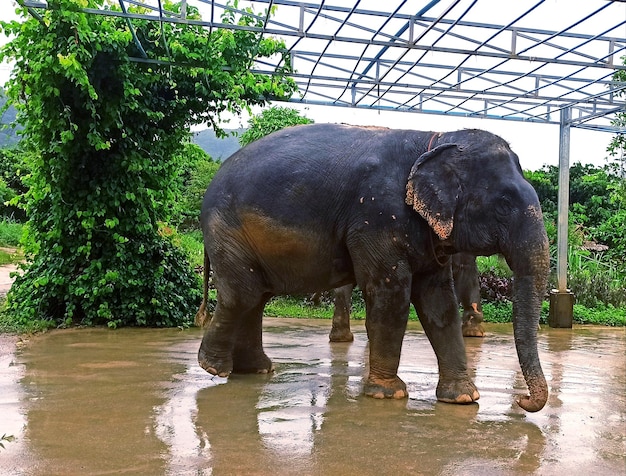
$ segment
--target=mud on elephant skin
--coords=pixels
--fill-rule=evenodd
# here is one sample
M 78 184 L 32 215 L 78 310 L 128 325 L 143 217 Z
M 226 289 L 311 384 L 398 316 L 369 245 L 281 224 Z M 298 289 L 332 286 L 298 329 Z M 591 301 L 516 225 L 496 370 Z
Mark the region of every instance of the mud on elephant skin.
M 396 375 L 410 306 L 414 306 L 438 360 L 439 378 L 436 394 L 440 401 L 463 403 L 472 402 L 480 397 L 467 372 L 466 358 L 451 269 L 446 263 L 449 255 L 462 252 L 478 255 L 503 254 L 515 276 L 513 304 L 514 333 L 519 362 L 531 395 L 520 398 L 519 403 L 527 411 L 539 411 L 545 404 L 548 392 L 537 350 L 537 326 L 549 265 L 548 244 L 537 194 L 524 178 L 518 159 L 504 140 L 486 131 L 470 130 L 441 133 L 321 124 L 285 128 L 248 145 L 226 160 L 215 176 L 204 197 L 201 218 L 205 249 L 205 268 L 213 269 L 218 298 L 215 312 L 203 336 L 198 355 L 199 364 L 212 375 L 228 376 L 232 372 L 269 372 L 273 367 L 262 346 L 262 315 L 265 304 L 273 295 L 309 293 L 356 283 L 362 289 L 366 306 L 366 327 L 369 340 L 369 374 L 364 384 L 364 393 L 377 398 L 407 398 L 406 384 Z M 205 299 L 198 314 L 204 318 L 208 284 L 205 279 Z

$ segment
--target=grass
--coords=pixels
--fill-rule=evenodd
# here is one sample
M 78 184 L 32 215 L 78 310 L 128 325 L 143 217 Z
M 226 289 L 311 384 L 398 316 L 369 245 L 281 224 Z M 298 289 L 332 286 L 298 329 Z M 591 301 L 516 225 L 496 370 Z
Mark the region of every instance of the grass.
M 15 221 L 5 218 L 0 220 L 0 247 L 18 247 L 20 243 L 23 233 L 24 225 Z
M 21 224 L 5 218 L 5 219 L 0 220 L 0 265 L 16 263 L 22 261 L 24 257 L 23 254 L 19 248 L 20 241 L 23 234 L 24 226 Z
M 271 317 L 311 318 L 332 319 L 333 311 L 333 305 L 325 303 L 317 306 L 312 305 L 308 299 L 302 297 L 282 296 L 273 298 L 266 306 L 265 315 Z M 616 308 L 612 306 L 608 306 L 593 308 L 588 308 L 583 305 L 575 304 L 573 311 L 574 322 L 578 324 L 589 324 L 621 327 L 626 326 L 626 308 Z M 512 323 L 512 302 L 501 302 L 495 303 L 483 302 L 484 321 L 490 323 Z M 544 301 L 541 312 L 540 319 L 541 324 L 548 324 L 549 303 Z M 358 308 L 351 313 L 351 319 L 365 319 L 364 309 Z M 415 310 L 411 306 L 409 320 L 418 320 Z
M 25 258 L 22 252 L 19 248 L 0 248 L 0 265 L 12 264 L 20 262 Z

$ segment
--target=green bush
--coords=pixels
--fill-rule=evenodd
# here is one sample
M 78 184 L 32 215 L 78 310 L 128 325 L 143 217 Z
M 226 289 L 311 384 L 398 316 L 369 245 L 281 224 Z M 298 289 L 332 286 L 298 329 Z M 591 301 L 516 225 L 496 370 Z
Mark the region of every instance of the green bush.
M 615 266 L 617 270 L 626 281 L 626 202 L 623 208 L 619 210 L 596 227 L 591 234 L 591 238 L 600 243 L 606 244 L 609 248 L 604 254 L 605 260 Z
M 626 307 L 617 308 L 611 305 L 606 305 L 600 304 L 594 308 L 589 308 L 581 304 L 574 304 L 573 311 L 574 317 L 574 321 L 581 324 L 591 324 L 613 326 L 626 326 Z
M 589 308 L 602 307 L 608 305 L 616 307 L 626 307 L 626 285 L 622 279 L 612 277 L 610 272 L 594 272 L 589 270 L 579 269 L 574 269 L 569 272 L 568 285 L 574 294 L 577 302 Z
M 181 250 L 175 246 L 161 224 L 173 218 L 181 160 L 175 155 L 189 137 L 192 124 L 210 123 L 219 135 L 220 114 L 226 111 L 237 114 L 256 105 L 265 105 L 267 98 L 288 99 L 298 86 L 287 74 L 292 70 L 284 42 L 255 31 L 235 28 L 204 29 L 198 9 L 185 3 L 164 2 L 164 9 L 183 13 L 192 21 L 184 24 L 160 23 L 137 18 L 132 32 L 121 17 L 94 15 L 83 10 L 107 8 L 105 0 L 50 0 L 42 18 L 31 17 L 26 9 L 19 7 L 20 21 L 0 22 L 0 30 L 11 39 L 0 48 L 0 59 L 14 62 L 13 74 L 7 85 L 7 96 L 17 109 L 26 148 L 38 152 L 30 155 L 25 209 L 29 220 L 24 274 L 17 278 L 7 298 L 7 310 L 19 325 L 45 318 L 60 326 L 71 322 L 84 324 L 172 326 L 187 325 L 193 319 L 201 294 L 196 277 Z M 220 21 L 234 25 L 260 26 L 264 21 L 248 8 L 228 8 Z M 259 59 L 279 55 L 281 66 L 270 76 L 255 73 L 251 65 Z M 134 14 L 146 12 L 140 4 L 128 8 Z M 140 53 L 155 62 L 133 62 Z M 135 31 L 143 46 L 138 52 Z
M 192 267 L 197 270 L 200 267 L 204 265 L 204 255 L 203 238 L 201 230 L 188 230 L 182 233 L 176 233 L 173 238 L 174 243 L 183 251 Z
M 496 302 L 483 302 L 482 304 L 484 319 L 485 322 L 498 323 L 508 323 L 512 321 L 512 303 L 509 301 L 500 301 Z

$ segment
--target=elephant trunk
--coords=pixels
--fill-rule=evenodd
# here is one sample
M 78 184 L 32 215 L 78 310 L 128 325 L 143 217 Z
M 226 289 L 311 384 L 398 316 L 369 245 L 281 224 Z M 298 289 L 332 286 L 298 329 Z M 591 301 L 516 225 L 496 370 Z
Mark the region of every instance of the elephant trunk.
M 549 268 L 549 250 L 547 237 L 542 222 L 540 228 L 537 232 L 541 234 L 539 239 L 526 241 L 522 244 L 517 243 L 517 249 L 510 255 L 513 259 L 507 259 L 514 273 L 513 294 L 513 317 L 514 337 L 520 366 L 529 390 L 529 395 L 520 398 L 517 403 L 525 410 L 529 412 L 535 412 L 541 410 L 547 402 L 548 394 L 547 384 L 540 363 L 537 346 L 537 332 L 542 302 L 545 293 Z
M 538 289 L 536 277 L 516 276 L 514 285 L 513 316 L 514 335 L 517 353 L 521 368 L 529 390 L 530 395 L 521 397 L 517 403 L 525 410 L 529 412 L 535 412 L 543 409 L 548 397 L 547 384 L 540 363 L 537 347 L 537 331 L 541 306 L 541 295 Z

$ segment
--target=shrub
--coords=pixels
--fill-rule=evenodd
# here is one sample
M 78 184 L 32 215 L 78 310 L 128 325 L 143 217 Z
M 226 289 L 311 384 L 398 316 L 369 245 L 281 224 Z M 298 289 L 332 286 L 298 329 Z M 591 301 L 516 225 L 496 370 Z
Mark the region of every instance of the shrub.
M 626 307 L 617 308 L 611 305 L 603 305 L 601 304 L 593 308 L 589 308 L 581 304 L 574 304 L 573 311 L 575 322 L 583 324 L 597 324 L 611 326 L 626 326 Z
M 600 307 L 608 305 L 616 307 L 626 306 L 626 286 L 623 281 L 611 277 L 610 273 L 606 272 L 599 272 L 595 273 L 588 270 L 580 269 L 575 269 L 570 271 L 569 275 L 568 286 L 574 294 L 577 302 L 589 308 Z

